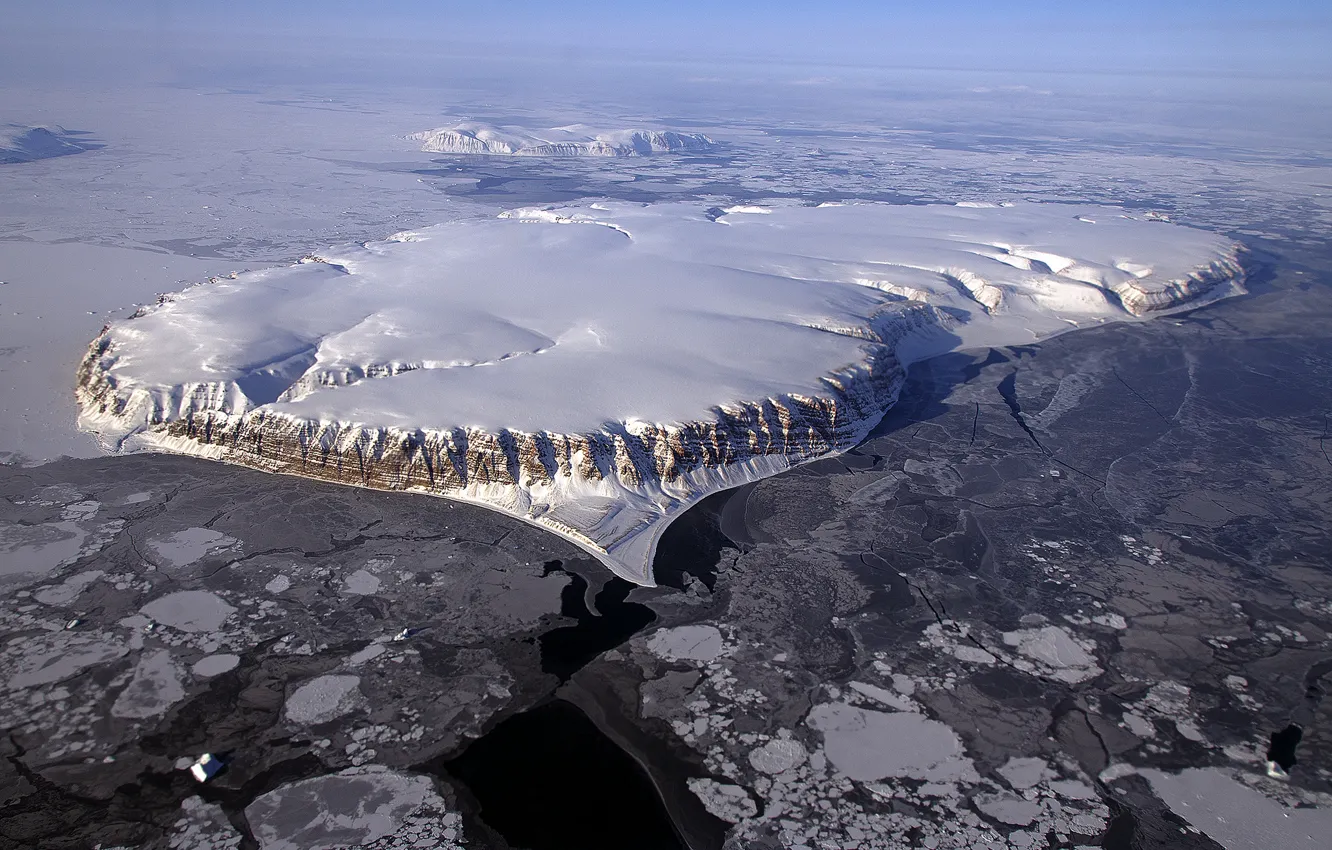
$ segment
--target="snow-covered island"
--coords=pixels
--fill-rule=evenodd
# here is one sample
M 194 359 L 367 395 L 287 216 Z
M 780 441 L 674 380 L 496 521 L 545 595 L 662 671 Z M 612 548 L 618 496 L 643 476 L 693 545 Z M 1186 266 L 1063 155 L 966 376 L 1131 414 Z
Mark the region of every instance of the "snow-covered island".
M 70 138 L 68 131 L 60 127 L 37 127 L 15 124 L 0 124 L 0 164 L 20 163 L 79 153 L 88 149 L 87 145 Z
M 556 532 L 577 543 L 626 579 L 650 585 L 656 542 L 671 520 L 700 498 L 855 446 L 896 399 L 909 363 L 957 348 L 1027 343 L 1075 328 L 1140 317 L 1240 291 L 1243 277 L 1236 244 L 1216 234 L 1138 217 L 1118 208 L 1028 204 L 1001 207 L 854 205 L 711 208 L 693 204 L 591 205 L 560 209 L 526 209 L 399 234 L 386 241 L 328 250 L 297 265 L 198 284 L 107 328 L 93 343 L 78 375 L 81 424 L 114 450 L 161 449 L 365 487 L 419 492 L 482 504 Z
M 512 127 L 498 127 L 476 122 L 464 122 L 408 135 L 409 140 L 422 142 L 424 152 L 549 157 L 637 157 L 663 153 L 706 152 L 717 148 L 717 143 L 706 135 L 665 130 L 630 129 L 614 130 L 598 130 L 579 124 L 543 130 L 529 130 Z

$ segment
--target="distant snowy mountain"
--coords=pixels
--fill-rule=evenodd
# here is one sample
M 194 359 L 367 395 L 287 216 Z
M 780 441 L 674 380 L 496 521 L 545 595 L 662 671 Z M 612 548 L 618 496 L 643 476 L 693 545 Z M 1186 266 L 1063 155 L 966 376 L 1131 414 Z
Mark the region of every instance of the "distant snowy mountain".
M 27 162 L 82 152 L 88 149 L 87 145 L 68 138 L 67 131 L 59 127 L 33 127 L 15 124 L 0 124 L 0 164 Z
M 660 153 L 701 152 L 716 149 L 717 143 L 706 135 L 639 129 L 600 131 L 578 124 L 544 130 L 531 131 L 510 127 L 496 127 L 481 123 L 466 122 L 411 134 L 408 139 L 423 142 L 421 149 L 426 152 L 553 157 L 608 157 L 647 156 Z

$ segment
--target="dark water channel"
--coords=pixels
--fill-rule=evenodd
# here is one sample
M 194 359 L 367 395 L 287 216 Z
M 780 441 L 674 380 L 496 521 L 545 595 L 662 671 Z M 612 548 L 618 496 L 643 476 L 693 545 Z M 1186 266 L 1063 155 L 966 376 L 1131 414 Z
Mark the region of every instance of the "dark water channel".
M 476 801 L 481 819 L 517 850 L 686 850 L 647 774 L 634 759 L 609 740 L 583 712 L 569 702 L 556 699 L 507 719 L 444 766 L 445 771 L 465 785 Z
M 692 580 L 700 581 L 711 591 L 715 585 L 717 567 L 723 548 L 727 546 L 743 547 L 751 543 L 743 524 L 743 505 L 754 485 L 750 484 L 710 495 L 691 507 L 670 524 L 658 543 L 653 566 L 654 577 L 660 585 L 684 590 Z
M 546 563 L 546 573 L 565 572 L 572 578 L 561 594 L 561 615 L 576 620 L 574 625 L 555 628 L 539 636 L 542 670 L 564 680 L 601 653 L 620 645 L 655 621 L 656 616 L 648 606 L 627 600 L 636 585 L 618 577 L 608 580 L 597 592 L 590 607 L 587 600 L 589 582 L 583 575 L 567 569 L 559 560 Z M 723 548 L 728 545 L 743 545 L 743 505 L 752 485 L 714 494 L 700 501 L 672 523 L 660 540 L 654 562 L 654 575 L 660 585 L 683 591 L 696 581 L 711 591 L 715 584 L 717 567 Z M 741 513 L 738 521 L 726 512 L 734 512 L 737 502 Z M 724 533 L 723 522 L 733 527 L 730 535 Z
M 1275 763 L 1284 771 L 1289 772 L 1298 762 L 1295 753 L 1297 748 L 1303 737 L 1303 730 L 1299 725 L 1291 724 L 1281 730 L 1270 735 L 1270 746 L 1266 756 L 1267 760 Z
M 604 584 L 593 600 L 595 611 L 589 609 L 587 602 L 588 582 L 582 575 L 570 572 L 571 581 L 561 592 L 561 614 L 577 621 L 574 625 L 552 629 L 538 636 L 542 670 L 565 680 L 599 654 L 621 644 L 657 619 L 655 615 L 646 605 L 625 601 L 636 585 L 619 578 L 612 578 Z M 556 561 L 547 565 L 548 572 L 562 569 Z
M 478 818 L 512 847 L 527 850 L 625 850 L 685 850 L 689 844 L 683 840 L 646 769 L 572 702 L 556 698 L 505 719 L 437 769 L 458 782 L 472 798 Z M 657 620 L 648 605 L 628 600 L 636 585 L 613 577 L 596 589 L 575 565 L 551 560 L 545 573 L 564 572 L 571 578 L 561 595 L 561 615 L 575 622 L 553 628 L 538 636 L 542 670 L 565 682 L 599 654 L 621 645 Z M 721 531 L 723 511 L 737 491 L 731 490 L 705 499 L 674 522 L 659 543 L 653 571 L 661 585 L 690 593 L 713 587 L 720 553 L 731 542 Z M 641 753 L 668 784 L 683 786 L 682 767 Z

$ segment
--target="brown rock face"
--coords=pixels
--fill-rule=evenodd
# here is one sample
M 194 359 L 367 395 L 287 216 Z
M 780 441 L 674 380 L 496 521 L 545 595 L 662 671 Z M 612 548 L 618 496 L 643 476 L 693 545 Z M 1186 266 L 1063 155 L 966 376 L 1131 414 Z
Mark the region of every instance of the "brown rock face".
M 189 409 L 181 419 L 152 415 L 144 431 L 198 445 L 200 453 L 260 469 L 388 490 L 418 490 L 444 496 L 472 485 L 522 486 L 573 477 L 593 482 L 610 481 L 626 489 L 675 484 L 695 470 L 724 467 L 758 456 L 781 456 L 795 463 L 851 447 L 869 420 L 878 418 L 895 397 L 904 372 L 893 357 L 885 351 L 852 382 L 840 387 L 830 381 L 828 397 L 787 397 L 723 406 L 713 421 L 617 428 L 579 434 L 501 430 L 497 434 L 470 428 L 401 430 L 372 428 L 292 418 L 258 408 L 234 415 L 209 404 L 220 395 L 213 387 L 199 387 L 187 397 Z M 76 392 L 86 418 L 137 419 L 143 400 L 119 394 L 113 380 L 99 367 L 107 353 L 105 336 L 93 344 L 81 367 Z
M 1187 277 L 1162 284 L 1156 280 L 1150 287 L 1135 281 L 1114 288 L 1125 309 L 1136 316 L 1143 316 L 1157 311 L 1175 308 L 1200 298 L 1220 286 L 1243 280 L 1245 276 L 1240 261 L 1240 248 L 1236 245 L 1234 256 L 1216 260 L 1197 269 Z

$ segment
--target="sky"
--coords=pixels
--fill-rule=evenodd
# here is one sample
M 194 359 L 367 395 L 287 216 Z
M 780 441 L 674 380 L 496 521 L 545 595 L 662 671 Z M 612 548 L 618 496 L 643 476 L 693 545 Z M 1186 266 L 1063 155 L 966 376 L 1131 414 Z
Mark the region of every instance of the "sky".
M 317 44 L 324 55 L 401 56 L 403 50 L 481 51 L 487 55 L 546 56 L 583 62 L 627 57 L 708 62 L 759 61 L 818 64 L 1037 71 L 1141 71 L 1189 74 L 1238 73 L 1316 78 L 1332 76 L 1332 3 L 1309 0 L 1119 0 L 1097 3 L 1080 0 L 863 2 L 790 0 L 674 0 L 670 3 L 505 0 L 501 2 L 301 0 L 231 0 L 225 3 L 176 0 L 46 0 L 40 3 L 8 4 L 0 47 L 30 63 L 98 64 L 100 47 L 126 64 L 164 45 L 201 44 L 305 55 Z

